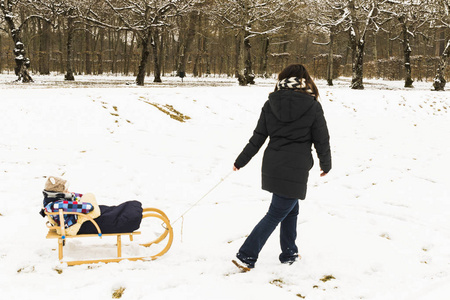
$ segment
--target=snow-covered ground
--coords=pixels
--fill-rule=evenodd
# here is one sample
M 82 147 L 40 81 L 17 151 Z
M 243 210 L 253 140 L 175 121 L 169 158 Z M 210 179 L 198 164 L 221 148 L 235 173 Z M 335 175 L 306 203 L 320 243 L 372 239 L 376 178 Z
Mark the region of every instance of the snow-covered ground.
M 108 77 L 77 77 L 77 83 L 64 83 L 60 77 L 36 77 L 34 85 L 12 84 L 12 75 L 0 75 L 0 215 L 0 299 L 42 299 L 46 297 L 65 299 L 111 299 L 115 289 L 124 288 L 123 299 L 448 299 L 450 288 L 450 182 L 448 172 L 450 165 L 450 92 L 430 92 L 431 83 L 416 83 L 414 89 L 404 89 L 401 82 L 366 80 L 364 90 L 350 90 L 348 79 L 337 80 L 333 88 L 318 80 L 321 97 L 331 136 L 333 170 L 321 179 L 317 163 L 311 171 L 307 198 L 300 206 L 298 243 L 302 259 L 290 267 L 278 262 L 279 247 L 277 230 L 272 236 L 261 253 L 256 268 L 247 274 L 237 273 L 231 261 L 246 236 L 265 213 L 270 202 L 270 194 L 260 189 L 260 171 L 262 151 L 242 170 L 230 173 L 234 160 L 250 137 L 268 93 L 273 90 L 275 80 L 260 80 L 252 87 L 238 87 L 234 79 L 216 78 L 204 80 L 165 78 L 165 84 L 152 84 L 149 77 L 145 88 L 124 84 L 134 78 Z M 46 240 L 45 220 L 38 213 L 41 207 L 43 186 L 47 175 L 63 176 L 71 182 L 71 191 L 95 194 L 99 204 L 114 205 L 133 199 L 141 201 L 144 207 L 157 207 L 166 212 L 174 223 L 175 239 L 169 252 L 156 261 L 128 262 L 68 267 L 57 261 L 56 240 Z M 66 258 L 85 258 L 114 256 L 114 238 L 69 240 L 65 248 Z M 168 104 L 191 119 L 183 123 L 171 118 L 156 107 Z M 132 244 L 124 247 L 124 255 L 134 255 L 144 250 Z M 180 219 L 178 219 L 223 178 L 223 182 Z

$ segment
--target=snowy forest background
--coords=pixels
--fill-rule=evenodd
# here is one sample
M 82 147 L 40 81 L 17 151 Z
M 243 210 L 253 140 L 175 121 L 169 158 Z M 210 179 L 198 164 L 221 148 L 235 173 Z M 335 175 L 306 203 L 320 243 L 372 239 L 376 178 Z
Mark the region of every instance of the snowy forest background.
M 450 161 L 450 96 L 442 91 L 449 76 L 450 0 L 333 0 L 329 1 L 247 0 L 0 0 L 0 129 L 0 198 L 0 298 L 13 300 L 53 298 L 203 300 L 219 299 L 398 300 L 448 300 L 450 293 L 450 188 L 448 172 Z M 255 269 L 242 275 L 230 261 L 270 204 L 270 194 L 260 189 L 262 150 L 240 172 L 231 172 L 232 165 L 254 129 L 265 101 L 276 83 L 275 75 L 289 63 L 304 63 L 317 83 L 330 134 L 334 170 L 322 178 L 317 158 L 310 174 L 307 201 L 301 201 L 297 239 L 302 259 L 290 266 L 278 262 L 279 240 L 275 232 L 264 247 Z M 95 194 L 100 205 L 117 205 L 131 199 L 164 211 L 171 220 L 175 237 L 169 253 L 154 261 L 93 264 L 70 267 L 58 261 L 56 240 L 45 239 L 48 230 L 40 214 L 43 186 L 48 175 L 62 176 L 71 182 L 71 191 Z M 109 258 L 116 257 L 115 240 L 106 238 L 74 239 L 67 243 L 64 250 L 66 260 Z M 136 236 L 135 244 L 123 241 L 123 257 L 148 254 Z M 146 239 L 161 227 L 142 227 L 142 239 Z
M 75 75 L 108 74 L 134 75 L 138 85 L 144 85 L 145 77 L 151 75 L 154 82 L 161 82 L 161 76 L 235 76 L 241 85 L 253 84 L 255 77 L 270 77 L 292 62 L 305 64 L 314 78 L 326 79 L 330 85 L 333 79 L 341 76 L 352 77 L 351 88 L 364 89 L 363 78 L 379 78 L 391 80 L 404 80 L 406 88 L 412 86 L 413 81 L 433 81 L 434 90 L 443 90 L 449 74 L 446 65 L 450 50 L 450 0 L 334 0 L 330 1 L 250 0 L 0 0 L 0 71 L 4 73 L 16 72 L 20 81 L 32 81 L 32 74 L 63 73 L 66 80 L 75 80 Z

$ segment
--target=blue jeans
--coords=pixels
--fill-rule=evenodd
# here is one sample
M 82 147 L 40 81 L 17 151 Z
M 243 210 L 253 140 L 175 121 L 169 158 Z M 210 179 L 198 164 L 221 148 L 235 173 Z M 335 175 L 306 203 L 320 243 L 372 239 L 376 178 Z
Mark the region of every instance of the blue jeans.
M 258 258 L 260 252 L 269 237 L 278 225 L 281 222 L 280 233 L 280 243 L 282 252 L 279 257 L 279 258 L 282 263 L 289 263 L 294 261 L 297 257 L 298 249 L 295 243 L 297 235 L 297 218 L 299 211 L 299 206 L 298 199 L 287 198 L 273 193 L 272 201 L 267 213 L 255 227 L 237 253 L 236 257 L 251 268 L 253 268 Z

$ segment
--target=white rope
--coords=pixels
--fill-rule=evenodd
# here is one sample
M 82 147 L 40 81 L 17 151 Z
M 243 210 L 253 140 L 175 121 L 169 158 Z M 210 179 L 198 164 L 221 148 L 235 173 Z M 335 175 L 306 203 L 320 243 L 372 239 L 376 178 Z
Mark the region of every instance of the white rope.
M 201 201 L 209 194 L 221 184 L 226 178 L 230 176 L 233 171 L 230 171 L 225 177 L 221 178 L 221 180 L 205 194 L 197 201 L 192 205 L 179 217 L 171 224 L 175 224 L 179 219 L 183 218 L 183 222 L 184 220 L 184 215 L 188 213 L 191 209 L 198 205 L 199 202 Z

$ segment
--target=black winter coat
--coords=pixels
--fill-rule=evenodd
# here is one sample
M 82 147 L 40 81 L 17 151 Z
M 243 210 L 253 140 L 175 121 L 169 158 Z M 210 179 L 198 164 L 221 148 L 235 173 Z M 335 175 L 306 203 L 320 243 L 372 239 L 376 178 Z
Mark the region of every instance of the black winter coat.
M 282 89 L 269 94 L 269 99 L 264 105 L 258 123 L 250 140 L 236 160 L 234 165 L 238 168 L 244 167 L 259 150 L 268 136 L 271 138 L 265 151 L 262 166 L 262 189 L 290 198 L 305 199 L 309 172 L 313 165 L 312 150 L 312 144 L 314 144 L 320 163 L 320 168 L 327 174 L 331 168 L 331 155 L 329 141 L 329 135 L 321 104 L 312 96 L 298 91 Z

